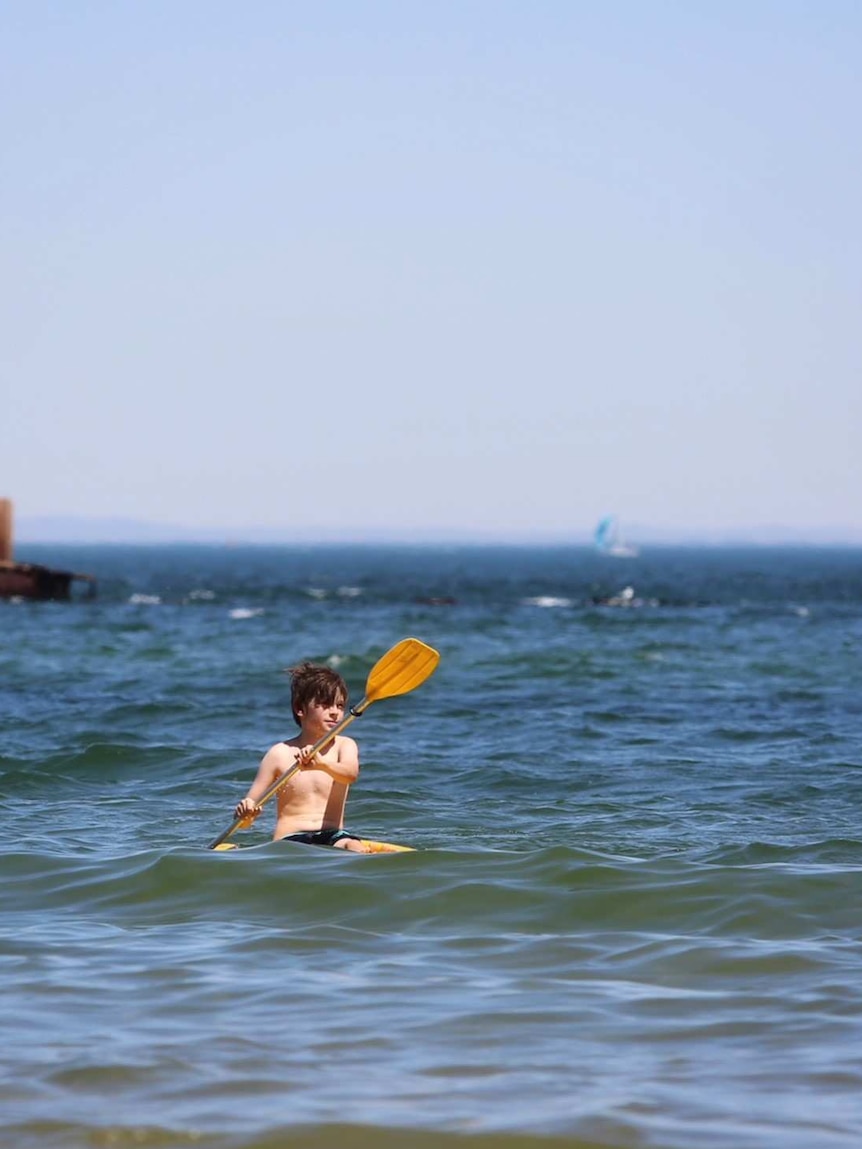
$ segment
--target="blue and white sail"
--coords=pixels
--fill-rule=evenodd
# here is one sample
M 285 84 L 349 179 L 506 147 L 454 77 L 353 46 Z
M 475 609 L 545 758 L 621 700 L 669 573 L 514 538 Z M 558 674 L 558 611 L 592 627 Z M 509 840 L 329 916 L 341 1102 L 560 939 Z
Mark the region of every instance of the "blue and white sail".
M 616 516 L 608 515 L 600 521 L 595 531 L 594 540 L 596 548 L 603 554 L 615 557 L 634 557 L 638 555 L 638 549 L 625 542 L 621 534 Z

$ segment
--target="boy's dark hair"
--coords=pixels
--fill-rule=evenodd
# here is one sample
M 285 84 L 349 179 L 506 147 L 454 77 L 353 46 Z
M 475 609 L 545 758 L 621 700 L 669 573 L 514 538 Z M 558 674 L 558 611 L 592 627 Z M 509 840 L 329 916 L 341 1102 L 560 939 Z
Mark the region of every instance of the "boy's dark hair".
M 348 689 L 343 677 L 331 668 L 314 664 L 310 662 L 304 662 L 287 670 L 291 677 L 291 707 L 296 723 L 301 725 L 298 709 L 306 710 L 309 704 L 316 702 L 326 705 L 339 702 L 346 706 L 348 695 Z

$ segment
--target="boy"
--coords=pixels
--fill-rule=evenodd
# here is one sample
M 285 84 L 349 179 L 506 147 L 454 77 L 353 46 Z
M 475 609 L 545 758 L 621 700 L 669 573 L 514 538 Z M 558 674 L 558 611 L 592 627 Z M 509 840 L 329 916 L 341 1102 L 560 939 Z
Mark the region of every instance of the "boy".
M 235 816 L 254 820 L 262 811 L 256 800 L 290 768 L 299 761 L 300 768 L 277 793 L 277 813 L 273 839 L 288 839 L 316 845 L 325 845 L 362 853 L 370 852 L 361 839 L 345 830 L 343 824 L 349 786 L 359 777 L 358 747 L 353 739 L 339 735 L 312 757 L 309 753 L 312 746 L 343 719 L 348 693 L 344 679 L 332 669 L 306 662 L 291 669 L 291 707 L 300 731 L 296 738 L 275 744 L 264 756 L 248 793 L 235 807 Z

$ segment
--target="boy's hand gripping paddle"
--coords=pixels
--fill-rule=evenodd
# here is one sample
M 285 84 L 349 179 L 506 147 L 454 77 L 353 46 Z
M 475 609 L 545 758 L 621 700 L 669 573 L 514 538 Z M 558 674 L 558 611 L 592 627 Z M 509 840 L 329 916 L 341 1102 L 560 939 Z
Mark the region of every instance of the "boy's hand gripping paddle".
M 405 638 L 394 646 L 374 665 L 367 679 L 365 697 L 354 707 L 350 707 L 348 714 L 331 730 L 313 744 L 308 753 L 308 757 L 312 757 L 373 703 L 385 698 L 409 693 L 431 676 L 441 657 L 436 650 L 415 638 Z M 298 763 L 291 767 L 264 792 L 257 804 L 262 807 L 300 768 Z M 208 844 L 208 849 L 216 849 L 246 820 L 244 816 L 235 819 L 229 828 Z

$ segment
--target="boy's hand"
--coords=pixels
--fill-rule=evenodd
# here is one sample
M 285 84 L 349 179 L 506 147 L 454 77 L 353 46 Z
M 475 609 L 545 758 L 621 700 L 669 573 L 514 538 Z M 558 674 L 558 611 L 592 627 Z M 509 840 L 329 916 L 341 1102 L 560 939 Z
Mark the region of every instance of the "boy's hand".
M 300 750 L 296 760 L 301 770 L 317 768 L 320 768 L 321 764 L 317 753 L 311 753 L 313 747 L 309 746 Z
M 236 805 L 234 812 L 235 817 L 243 819 L 243 826 L 247 827 L 251 825 L 261 812 L 262 807 L 248 798 L 245 798 Z

